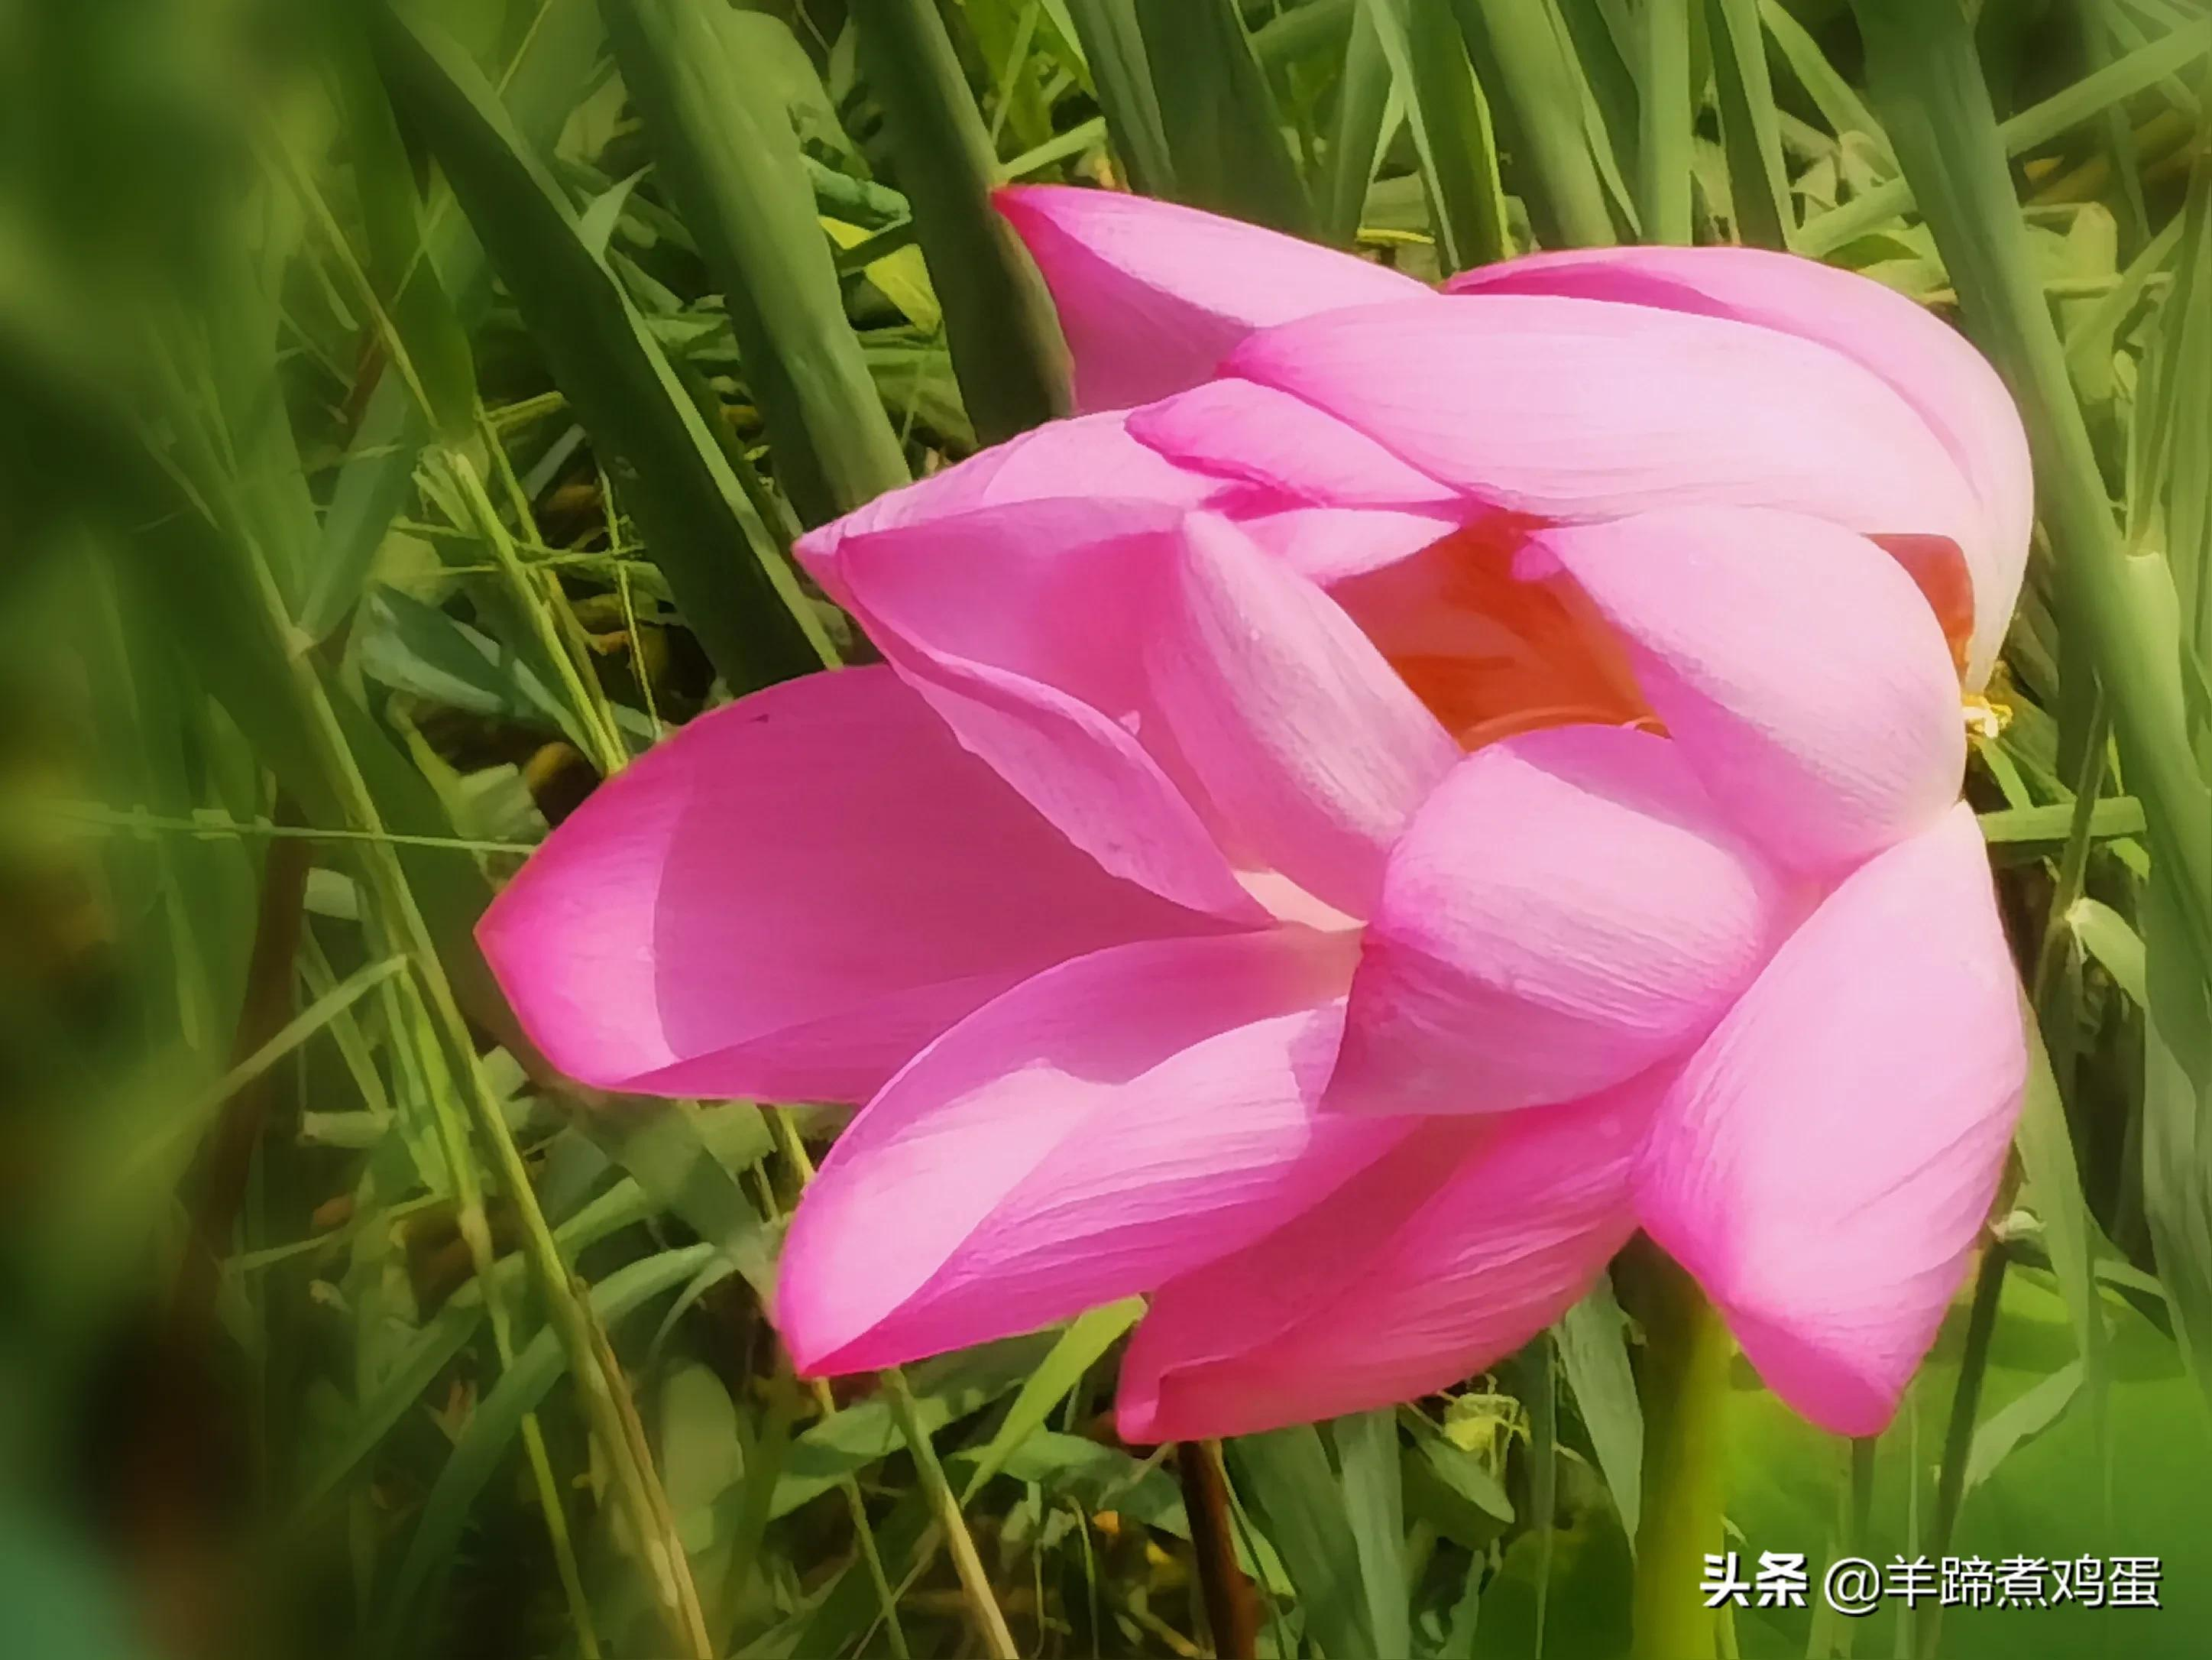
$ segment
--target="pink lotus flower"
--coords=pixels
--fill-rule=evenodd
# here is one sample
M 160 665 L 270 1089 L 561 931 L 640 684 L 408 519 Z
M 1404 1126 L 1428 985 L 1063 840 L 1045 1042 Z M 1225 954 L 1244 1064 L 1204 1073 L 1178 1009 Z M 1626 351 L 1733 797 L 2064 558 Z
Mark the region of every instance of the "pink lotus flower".
M 629 1091 L 862 1102 L 791 1226 L 775 1313 L 799 1365 L 817 1375 L 873 1368 L 1040 1326 L 1133 1292 L 1151 1298 L 1122 1369 L 1121 1426 L 1138 1440 L 1243 1432 L 1416 1396 L 1471 1375 L 1558 1318 L 1640 1226 L 1698 1276 L 1771 1386 L 1819 1424 L 1857 1434 L 1885 1424 L 1955 1292 L 1997 1183 L 2024 1079 L 2024 1040 L 1979 834 L 1958 798 L 1966 747 L 1960 694 L 1989 672 L 2018 587 L 2031 514 L 2024 440 L 2002 386 L 1960 338 L 1899 296 L 1824 266 L 1753 251 L 1639 249 L 1531 257 L 1469 275 L 1441 295 L 1371 264 L 1187 210 L 1104 192 L 1034 188 L 1001 198 L 1055 290 L 1086 410 L 897 492 L 805 538 L 800 555 L 886 660 L 769 690 L 703 718 L 604 787 L 527 866 L 484 920 L 482 940 L 532 1037 L 579 1079 Z

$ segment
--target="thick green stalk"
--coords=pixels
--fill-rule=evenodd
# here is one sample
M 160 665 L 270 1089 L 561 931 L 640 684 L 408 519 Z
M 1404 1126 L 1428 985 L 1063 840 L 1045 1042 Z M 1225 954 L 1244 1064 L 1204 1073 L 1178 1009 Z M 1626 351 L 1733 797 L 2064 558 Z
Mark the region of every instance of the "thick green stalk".
M 1687 0 L 1644 0 L 1638 24 L 1640 138 L 1638 155 L 1638 204 L 1643 240 L 1686 246 L 1692 237 L 1691 164 L 1693 140 L 1690 72 L 1690 22 Z
M 896 152 L 906 163 L 897 181 L 911 203 L 916 232 L 942 307 L 946 342 L 969 417 L 984 442 L 1000 441 L 1066 411 L 1068 400 L 1066 349 L 1048 298 L 1029 258 L 991 203 L 998 162 L 961 65 L 933 0 L 852 0 L 863 73 L 884 111 Z
M 2178 609 L 2165 563 L 2155 552 L 2131 553 L 2123 544 L 2027 239 L 1996 120 L 1965 17 L 1954 6 L 1917 0 L 1854 0 L 1868 51 L 1869 80 L 1902 165 L 1959 292 L 1965 321 L 1998 364 L 2022 408 L 2036 461 L 2040 504 L 2051 534 L 2063 608 L 2080 626 L 2109 702 L 2130 786 L 2142 800 L 2156 856 L 2170 873 L 2200 965 L 2212 952 L 2212 793 L 2197 770 L 2187 730 L 2180 676 Z
M 1732 1346 L 1723 1324 L 1690 1276 L 1647 1242 L 1638 1242 L 1616 1275 L 1646 1338 L 1640 1384 L 1644 1403 L 1645 1444 L 1632 1607 L 1634 1660 L 1711 1660 L 1717 1651 L 1719 1620 L 1699 1591 L 1706 1554 L 1722 1549 L 1725 1444 L 1725 1409 Z

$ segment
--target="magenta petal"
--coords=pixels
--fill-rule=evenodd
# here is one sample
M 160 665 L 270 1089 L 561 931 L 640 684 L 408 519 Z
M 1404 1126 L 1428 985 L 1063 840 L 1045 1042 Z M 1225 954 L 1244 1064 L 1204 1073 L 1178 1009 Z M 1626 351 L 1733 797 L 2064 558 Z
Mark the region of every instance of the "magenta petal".
M 1125 415 L 1113 412 L 1046 424 L 871 501 L 848 515 L 802 536 L 795 550 L 811 571 L 833 588 L 839 545 L 849 536 L 882 532 L 983 509 L 1042 501 L 1080 501 L 1091 496 L 1188 508 L 1204 504 L 1223 491 L 1222 480 L 1183 470 L 1128 434 Z
M 884 653 L 973 751 L 1105 868 L 1188 908 L 1251 921 L 1261 915 L 1194 808 L 1146 743 L 1158 720 L 1143 670 L 1143 648 L 1179 546 L 1180 509 L 1155 501 L 1045 499 L 1015 502 L 842 537 L 834 556 L 813 567 Z
M 501 895 L 479 924 L 478 938 L 526 1031 L 562 1071 L 599 1087 L 661 1094 L 862 1100 L 936 1034 L 1002 991 L 1054 963 L 1121 941 L 1209 931 L 1218 925 L 1106 874 L 958 744 L 922 702 L 884 668 L 860 668 L 785 683 L 698 719 L 602 786 L 559 828 Z
M 1224 372 L 1293 394 L 1354 427 L 1414 467 L 1493 507 L 1543 520 L 1587 520 L 1689 503 L 1765 506 L 1805 513 L 1869 534 L 1942 536 L 1964 547 L 1975 537 L 1980 506 L 1948 452 L 1909 403 L 1868 368 L 1820 344 L 1730 320 L 1586 300 L 1507 295 L 1438 305 L 1404 303 L 1336 312 L 1255 333 L 1231 356 Z
M 1556 727 L 1504 739 L 1466 757 L 1421 809 L 1393 852 L 1352 989 L 1346 1037 L 1327 1104 L 1369 1112 L 1494 1112 L 1573 1099 L 1625 1080 L 1699 1038 L 1754 976 L 1791 917 L 1792 898 L 1704 792 L 1668 739 L 1623 727 Z
M 1964 548 L 1972 578 L 1974 617 L 1967 681 L 1977 687 L 1989 674 L 2012 612 L 2027 555 L 2033 506 L 2028 449 L 2017 410 L 1993 368 L 1961 336 L 1928 312 L 1879 283 L 1808 259 L 1756 249 L 1626 247 L 1540 253 L 1485 267 L 1452 279 L 1447 291 L 1474 295 L 1549 294 L 1620 302 L 1732 319 L 1814 341 L 1859 362 L 1896 389 L 1948 449 L 1979 500 L 1984 527 Z
M 1012 991 L 954 1028 L 890 1083 L 842 1135 L 799 1207 L 786 1245 L 775 1302 L 776 1318 L 798 1366 L 815 1375 L 871 1369 L 1028 1329 L 1152 1286 L 1240 1246 L 1330 1191 L 1395 1144 L 1404 1128 L 1319 1116 L 1312 1109 L 1337 1041 L 1350 947 L 1344 939 L 1288 928 L 1249 935 L 1124 946 L 1060 966 Z
M 1338 507 L 1417 507 L 1455 502 L 1458 493 L 1416 470 L 1354 429 L 1294 396 L 1248 380 L 1231 379 L 1209 382 L 1127 415 L 1129 435 L 1187 471 L 1263 485 L 1290 499 Z
M 1338 584 L 1405 562 L 1462 528 L 1469 516 L 1464 503 L 1421 509 L 1313 507 L 1239 510 L 1233 516 L 1253 539 L 1305 577 L 1334 592 Z
M 1957 679 L 1941 628 L 1909 575 L 1868 540 L 1818 520 L 1759 509 L 1685 508 L 1538 532 L 1523 560 L 1555 557 L 1629 643 L 1632 665 L 1644 695 L 1715 798 L 1776 859 L 1808 873 L 1836 873 L 1934 822 L 1957 798 L 1966 754 Z
M 1169 1282 L 1154 1295 L 1124 1361 L 1117 1403 L 1120 1433 L 1139 1443 L 1239 1434 L 1382 1406 L 1443 1389 L 1495 1363 L 1561 1316 L 1631 1234 L 1630 1182 L 1657 1082 L 1641 1079 L 1599 1098 L 1490 1120 L 1430 1121 L 1338 1189 L 1248 1248 Z
M 994 201 L 1034 256 L 1053 295 L 1074 362 L 1077 405 L 1088 411 L 1140 404 L 1199 383 L 1250 330 L 1338 307 L 1404 298 L 1434 299 L 1412 279 L 1349 255 L 1198 210 L 1111 192 L 1060 186 L 1018 186 L 1000 190 Z
M 1705 1284 L 1768 1384 L 1807 1418 L 1839 1434 L 1869 1435 L 1886 1426 L 1965 1275 L 1974 1241 L 1996 1194 L 2024 1086 L 2026 1053 L 2014 974 L 1994 902 L 1984 848 L 1972 812 L 1961 804 L 1935 827 L 1878 857 L 1847 879 L 1790 939 L 1692 1061 L 1660 1110 L 1638 1188 L 1642 1225 Z
M 1223 841 L 1252 866 L 1277 870 L 1337 909 L 1358 916 L 1372 904 L 1389 848 L 1416 807 L 1460 757 L 1457 746 L 1346 614 L 1316 587 L 1265 552 L 1228 520 L 1201 514 L 1188 520 L 1164 616 L 1146 642 L 1155 700 Z

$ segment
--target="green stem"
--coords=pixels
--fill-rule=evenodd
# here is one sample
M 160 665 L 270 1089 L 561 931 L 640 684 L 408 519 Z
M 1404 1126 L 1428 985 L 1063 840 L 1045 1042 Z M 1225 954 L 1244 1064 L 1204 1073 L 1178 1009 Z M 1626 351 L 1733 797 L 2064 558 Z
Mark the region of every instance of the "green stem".
M 1993 1332 L 2009 1258 L 2004 1243 L 1993 1243 L 1983 1256 L 1972 1304 L 1959 1378 L 1954 1390 L 1942 1454 L 1932 1535 L 1923 1554 L 1938 1560 L 1945 1558 L 1963 1498 L 1965 1477 Z M 1916 1624 L 1914 1652 L 1919 1660 L 1935 1660 L 1941 1605 L 1931 1602 L 1920 1608 Z
M 1725 1411 L 1732 1344 L 1717 1313 L 1686 1273 L 1648 1245 L 1623 1262 L 1623 1285 L 1646 1338 L 1641 1382 L 1645 1420 L 1644 1458 L 1632 1600 L 1633 1660 L 1710 1660 L 1717 1652 L 1718 1620 L 1699 1590 L 1705 1554 L 1722 1549 L 1725 1444 Z
M 447 470 L 465 508 L 485 544 L 492 552 L 548 666 L 556 675 L 575 724 L 574 734 L 591 763 L 605 777 L 619 771 L 629 757 L 618 735 L 604 721 L 578 666 L 549 612 L 547 592 L 538 586 L 539 576 L 526 568 L 470 459 L 456 447 L 442 453 Z
M 1019 1656 L 974 1541 L 962 1516 L 959 1501 L 937 1456 L 927 1427 L 921 1422 L 910 1389 L 901 1371 L 890 1367 L 880 1374 L 883 1389 L 945 1537 L 969 1609 L 990 1660 L 1018 1660 Z

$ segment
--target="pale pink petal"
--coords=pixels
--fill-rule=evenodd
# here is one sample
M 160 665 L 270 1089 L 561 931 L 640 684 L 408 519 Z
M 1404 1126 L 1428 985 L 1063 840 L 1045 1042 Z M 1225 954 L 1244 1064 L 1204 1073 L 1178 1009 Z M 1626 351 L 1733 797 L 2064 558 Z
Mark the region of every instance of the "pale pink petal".
M 843 536 L 833 559 L 813 567 L 882 650 L 971 750 L 1104 868 L 1189 908 L 1250 920 L 1261 914 L 1196 811 L 1146 745 L 1150 729 L 1158 725 L 1143 668 L 1143 646 L 1179 547 L 1180 510 L 1157 502 L 1040 497 Z
M 1276 870 L 1334 908 L 1357 916 L 1371 906 L 1389 848 L 1416 807 L 1459 758 L 1459 749 L 1352 621 L 1322 590 L 1267 554 L 1226 520 L 1202 514 L 1188 519 L 1165 608 L 1145 642 L 1154 698 L 1219 840 L 1250 867 Z
M 1053 295 L 1073 359 L 1077 406 L 1092 411 L 1146 403 L 1203 381 L 1244 335 L 1254 329 L 1335 308 L 1405 298 L 1435 299 L 1414 280 L 1347 254 L 1194 209 L 1107 191 L 1060 186 L 1014 186 L 998 191 L 994 201 L 1034 256 Z
M 1222 506 L 1255 541 L 1305 577 L 1333 591 L 1349 580 L 1401 564 L 1462 529 L 1468 515 L 1462 505 L 1417 510 L 1369 508 L 1297 507 L 1271 508 L 1263 504 L 1233 503 Z
M 2026 1050 L 2014 973 L 1994 902 L 1985 852 L 1972 812 L 1962 804 L 1936 826 L 1881 855 L 1847 879 L 1791 939 L 1691 1061 L 1661 1109 L 1638 1183 L 1639 1220 L 1705 1286 L 1769 1386 L 1809 1420 L 1838 1434 L 1872 1435 L 1885 1426 L 1959 1287 L 2000 1179 L 2025 1082 Z
M 2016 408 L 1995 370 L 1960 335 L 1924 309 L 1877 282 L 1793 255 L 1744 248 L 1621 247 L 1539 253 L 1468 271 L 1447 283 L 1448 292 L 1481 295 L 1549 293 L 1733 319 L 1813 340 L 1859 362 L 1896 389 L 1946 446 L 1972 484 L 1983 514 L 1982 532 L 1965 544 L 1974 598 L 1968 684 L 1979 686 L 1993 665 L 2016 598 L 2028 546 L 2033 505 L 2028 448 Z
M 1019 987 L 955 1027 L 891 1082 L 842 1136 L 796 1212 L 775 1298 L 777 1323 L 799 1369 L 814 1375 L 871 1369 L 1028 1329 L 1158 1284 L 1243 1244 L 1329 1192 L 1391 1146 L 1407 1127 L 1317 1115 L 1313 1107 L 1336 1043 L 1350 948 L 1344 939 L 1289 928 L 1240 936 L 1123 946 L 1066 964 Z
M 1125 1358 L 1116 1404 L 1120 1434 L 1134 1442 L 1227 1436 L 1385 1406 L 1447 1388 L 1508 1356 L 1565 1312 L 1632 1233 L 1631 1178 L 1659 1080 L 1643 1078 L 1597 1098 L 1488 1120 L 1431 1120 L 1340 1189 L 1249 1247 L 1167 1283 L 1155 1295 Z
M 1452 503 L 1459 493 L 1420 472 L 1344 423 L 1292 395 L 1247 380 L 1233 379 L 1212 381 L 1128 414 L 1128 435 L 1188 471 L 1262 485 L 1291 499 L 1338 507 L 1419 507 Z
M 1668 739 L 1628 728 L 1571 726 L 1510 738 L 1468 757 L 1421 809 L 1392 853 L 1352 992 L 1346 1034 L 1327 1104 L 1370 1112 L 1494 1112 L 1573 1099 L 1625 1080 L 1700 1038 L 1753 976 L 1790 921 L 1794 901 L 1697 783 Z
M 1294 394 L 1356 428 L 1407 463 L 1494 508 L 1544 520 L 1590 520 L 1687 502 L 1766 506 L 1806 513 L 1869 534 L 1942 536 L 1964 547 L 1974 538 L 1980 506 L 1948 453 L 1910 404 L 1871 371 L 1825 345 L 1731 320 L 1577 299 L 1507 295 L 1474 301 L 1370 306 L 1308 319 L 1253 334 L 1229 359 L 1224 372 Z
M 1626 640 L 1641 690 L 1713 795 L 1768 853 L 1795 869 L 1834 873 L 1934 822 L 1958 797 L 1966 753 L 1958 685 L 1941 628 L 1909 575 L 1862 538 L 1817 520 L 1761 509 L 1684 508 L 1537 532 L 1523 556 L 1524 566 L 1556 559 Z
M 886 531 L 983 509 L 1032 502 L 1102 497 L 1120 501 L 1150 501 L 1182 508 L 1195 507 L 1220 498 L 1226 487 L 1223 479 L 1183 470 L 1128 435 L 1126 415 L 1117 411 L 1049 423 L 871 501 L 855 511 L 800 537 L 794 550 L 811 571 L 835 592 L 839 548 L 847 537 Z
M 859 1101 L 946 1026 L 1044 967 L 1118 941 L 1208 932 L 1219 926 L 1106 874 L 958 744 L 925 704 L 884 668 L 857 668 L 783 684 L 700 718 L 600 787 L 552 836 L 487 911 L 477 935 L 525 1029 L 562 1071 L 599 1087 L 662 1094 Z

